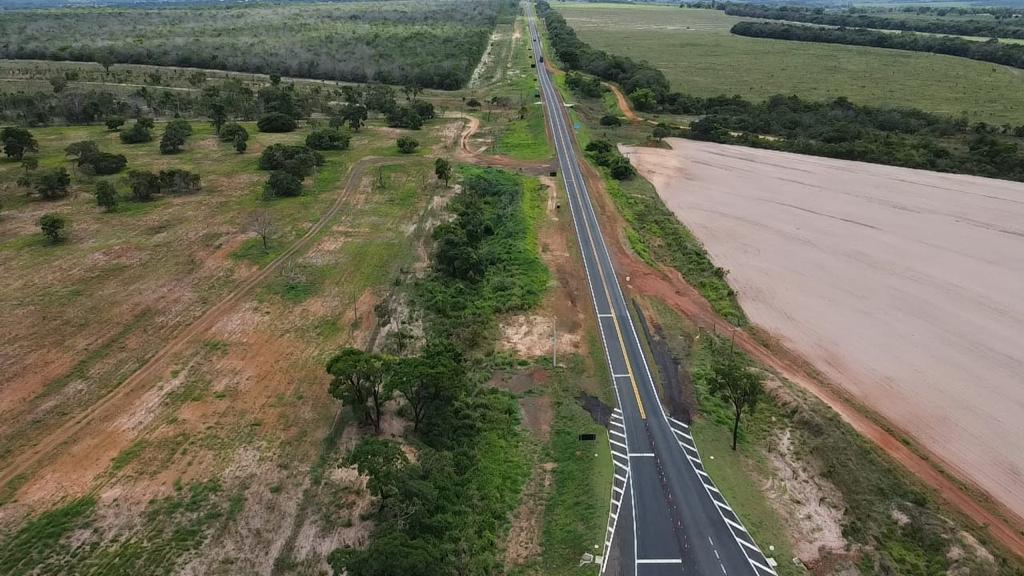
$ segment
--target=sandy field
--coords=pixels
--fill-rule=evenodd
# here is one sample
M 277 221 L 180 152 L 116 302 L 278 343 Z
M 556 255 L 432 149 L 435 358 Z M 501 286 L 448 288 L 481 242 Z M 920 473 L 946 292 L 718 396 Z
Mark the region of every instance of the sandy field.
M 961 475 L 973 481 L 1020 516 L 1024 516 L 1024 184 L 670 138 L 673 150 L 624 147 L 623 151 L 656 188 L 664 201 L 706 246 L 716 264 L 729 270 L 729 280 L 750 318 L 814 364 L 824 374 L 914 438 Z

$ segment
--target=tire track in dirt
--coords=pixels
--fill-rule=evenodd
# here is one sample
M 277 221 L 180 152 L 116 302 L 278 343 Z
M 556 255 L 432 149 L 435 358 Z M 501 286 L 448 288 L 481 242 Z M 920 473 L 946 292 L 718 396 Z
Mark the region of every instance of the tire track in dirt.
M 619 88 L 619 87 L 611 83 L 606 82 L 602 82 L 614 95 L 616 99 L 618 107 L 625 117 L 631 122 L 642 122 L 643 120 L 633 110 L 628 100 Z
M 310 228 L 307 232 L 253 277 L 244 282 L 170 340 L 141 367 L 90 408 L 88 412 L 78 418 L 67 421 L 27 450 L 9 460 L 0 475 L 0 486 L 5 486 L 18 476 L 26 473 L 45 456 L 56 450 L 66 443 L 105 413 L 109 415 L 117 403 L 130 399 L 135 399 L 143 393 L 149 380 L 168 368 L 170 359 L 215 325 L 292 257 L 309 247 L 317 236 L 338 213 L 354 190 L 358 187 L 367 168 L 380 164 L 400 162 L 393 158 L 367 157 L 359 160 L 350 168 L 346 181 L 334 202 Z

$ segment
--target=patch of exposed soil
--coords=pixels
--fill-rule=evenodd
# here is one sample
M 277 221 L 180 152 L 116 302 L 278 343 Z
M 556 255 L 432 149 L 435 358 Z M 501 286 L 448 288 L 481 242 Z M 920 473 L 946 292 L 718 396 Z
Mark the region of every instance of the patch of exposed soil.
M 777 436 L 766 456 L 775 474 L 762 488 L 772 505 L 788 520 L 794 544 L 794 553 L 806 564 L 812 564 L 825 554 L 840 554 L 848 544 L 842 533 L 842 523 L 845 509 L 840 492 L 813 466 L 804 461 L 797 455 L 790 430 L 786 429 Z
M 549 462 L 536 466 L 524 489 L 519 506 L 513 516 L 505 551 L 505 567 L 521 565 L 542 553 L 541 539 L 543 526 L 544 512 L 553 481 L 553 471 L 557 465 Z

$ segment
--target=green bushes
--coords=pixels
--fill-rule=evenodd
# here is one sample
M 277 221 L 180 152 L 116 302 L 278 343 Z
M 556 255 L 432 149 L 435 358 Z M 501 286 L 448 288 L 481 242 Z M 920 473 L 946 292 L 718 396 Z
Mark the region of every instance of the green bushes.
M 180 118 L 176 118 L 167 123 L 159 146 L 161 154 L 174 154 L 180 152 L 181 148 L 185 144 L 187 139 L 192 133 L 191 125 L 185 120 Z
M 43 234 L 49 239 L 51 243 L 58 243 L 66 238 L 68 223 L 66 218 L 58 214 L 48 213 L 40 217 L 38 223 Z
M 20 162 L 26 153 L 34 152 L 38 152 L 38 144 L 31 133 L 26 128 L 13 127 L 4 127 L 0 133 L 0 144 L 2 144 L 4 151 L 8 158 Z
M 895 33 L 857 28 L 838 28 L 771 22 L 753 22 L 743 21 L 735 24 L 731 29 L 731 33 L 748 37 L 864 46 L 950 55 L 999 64 L 1024 69 L 1024 45 L 1013 43 L 1001 43 L 994 39 L 982 42 L 955 37 L 917 34 L 910 32 Z
M 284 171 L 301 180 L 310 175 L 316 167 L 322 166 L 325 160 L 321 154 L 305 146 L 297 145 L 274 144 L 264 149 L 257 164 L 261 170 L 277 170 Z
M 635 171 L 628 159 L 621 155 L 615 147 L 608 141 L 601 139 L 595 139 L 588 143 L 585 149 L 589 157 L 598 165 L 607 168 L 610 175 L 617 180 L 625 180 L 635 175 Z
M 143 119 L 139 119 L 126 130 L 120 131 L 119 136 L 122 143 L 127 144 L 135 144 L 149 142 L 153 140 L 152 131 L 151 133 L 152 126 L 151 122 L 149 123 L 143 122 Z
M 42 171 L 34 177 L 34 188 L 41 198 L 45 200 L 54 200 L 67 197 L 70 185 L 70 176 L 64 168 L 55 168 Z
M 302 181 L 291 173 L 281 170 L 275 170 L 271 174 L 264 186 L 264 198 L 278 198 L 299 196 L 302 191 Z
M 402 136 L 395 142 L 400 153 L 405 154 L 412 154 L 419 146 L 419 142 L 412 138 Z
M 351 137 L 346 132 L 333 128 L 326 128 L 312 131 L 306 138 L 305 142 L 307 147 L 316 150 L 343 150 L 348 149 Z
M 296 120 L 291 116 L 281 113 L 271 113 L 261 117 L 257 123 L 257 127 L 261 132 L 274 133 L 282 133 L 291 132 L 295 130 L 297 126 Z

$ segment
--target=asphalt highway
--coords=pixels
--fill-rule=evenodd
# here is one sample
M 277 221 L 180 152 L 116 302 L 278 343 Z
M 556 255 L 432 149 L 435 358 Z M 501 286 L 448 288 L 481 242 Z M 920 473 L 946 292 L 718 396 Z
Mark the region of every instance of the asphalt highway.
M 527 15 L 543 105 L 579 241 L 603 343 L 619 406 L 613 415 L 609 433 L 615 465 L 615 479 L 611 494 L 611 515 L 601 573 L 643 576 L 682 575 L 774 576 L 774 570 L 705 471 L 686 424 L 670 419 L 661 407 L 652 378 L 593 207 L 582 172 L 569 115 L 543 61 L 534 9 L 528 4 Z M 616 554 L 608 555 L 614 545 Z

